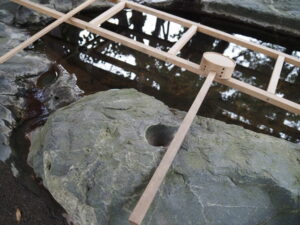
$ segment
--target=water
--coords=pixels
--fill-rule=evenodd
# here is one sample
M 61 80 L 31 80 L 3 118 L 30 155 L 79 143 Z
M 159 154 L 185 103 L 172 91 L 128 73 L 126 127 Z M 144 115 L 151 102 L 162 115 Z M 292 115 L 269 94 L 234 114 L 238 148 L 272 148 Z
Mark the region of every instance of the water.
M 192 103 L 198 91 L 203 83 L 204 79 L 179 67 L 161 61 L 121 45 L 102 38 L 87 31 L 83 31 L 69 25 L 64 24 L 43 38 L 42 44 L 48 56 L 58 64 L 62 64 L 69 72 L 76 74 L 80 88 L 84 90 L 86 95 L 96 92 L 116 88 L 133 88 L 155 97 L 171 107 L 187 111 Z M 264 133 L 298 143 L 300 142 L 300 116 L 283 110 L 220 84 L 214 83 L 207 96 L 198 114 L 204 116 L 239 125 L 257 132 Z M 266 89 L 271 76 L 275 60 L 260 53 L 254 52 L 240 46 L 213 38 L 199 33 L 180 51 L 179 56 L 194 62 L 199 63 L 203 53 L 207 51 L 219 52 L 233 59 L 237 62 L 236 70 L 233 76 L 237 79 L 260 88 Z M 105 23 L 102 26 L 110 30 L 151 46 L 166 51 L 182 36 L 186 29 L 180 25 L 161 20 L 153 16 L 125 9 Z M 199 19 L 190 14 L 190 19 L 223 30 L 236 36 L 295 56 L 300 58 L 300 41 L 295 38 L 276 34 L 268 31 L 260 31 L 254 28 L 206 17 Z M 285 63 L 276 94 L 300 104 L 300 69 L 289 64 Z M 88 21 L 92 18 L 87 15 L 80 15 L 81 19 Z

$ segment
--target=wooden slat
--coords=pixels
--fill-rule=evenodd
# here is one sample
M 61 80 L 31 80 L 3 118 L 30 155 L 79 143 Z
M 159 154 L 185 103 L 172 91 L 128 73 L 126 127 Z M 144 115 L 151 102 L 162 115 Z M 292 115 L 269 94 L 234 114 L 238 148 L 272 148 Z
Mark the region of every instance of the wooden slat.
M 152 56 L 167 62 L 173 63 L 177 66 L 184 68 L 194 73 L 199 74 L 200 69 L 199 65 L 189 61 L 181 58 L 146 45 L 110 31 L 96 26 L 75 18 L 68 19 L 66 22 L 78 27 L 84 29 L 88 30 L 103 37 L 120 43 L 141 52 Z M 277 96 L 266 91 L 245 83 L 233 78 L 226 80 L 216 78 L 216 81 L 220 83 L 236 89 L 242 92 L 272 104 L 286 110 L 300 115 L 300 105 L 286 99 Z M 26 0 L 18 0 L 19 3 L 23 5 L 24 2 L 26 2 L 26 6 L 35 10 L 46 14 L 55 18 L 61 17 L 64 14 L 52 9 L 48 9 L 35 3 L 30 2 Z
M 132 2 L 126 1 L 126 6 L 137 11 L 144 12 L 158 17 L 162 19 L 174 22 L 186 27 L 191 27 L 189 26 L 195 25 L 198 27 L 198 31 L 208 35 L 219 39 L 237 44 L 247 48 L 264 54 L 270 57 L 277 59 L 278 56 L 281 55 L 285 57 L 287 62 L 296 66 L 300 67 L 300 59 L 264 46 L 259 45 L 236 37 L 227 33 L 218 30 L 204 25 L 169 14 L 155 9 Z
M 11 50 L 1 57 L 0 58 L 0 64 L 8 60 L 16 54 L 33 43 L 33 42 L 37 40 L 43 36 L 47 33 L 55 28 L 61 24 L 65 21 L 72 17 L 77 13 L 88 6 L 94 2 L 96 1 L 94 0 L 88 0 L 66 14 L 62 14 L 60 18 L 59 18 L 55 21 L 41 30 L 25 41 L 16 47 Z M 17 0 L 15 2 L 19 3 L 19 1 Z
M 175 55 L 183 48 L 192 37 L 196 34 L 197 30 L 197 26 L 194 25 L 189 28 L 189 29 L 172 47 L 168 52 L 169 53 Z
M 154 9 L 137 3 L 130 1 L 126 1 L 126 7 L 127 7 L 140 12 L 150 14 L 165 20 L 171 21 L 179 24 L 185 27 L 190 27 L 193 25 L 197 25 L 197 23 L 181 18 L 177 16 Z
M 120 2 L 109 9 L 92 20 L 88 23 L 94 24 L 99 26 L 100 25 L 104 22 L 112 17 L 118 13 L 122 10 L 123 10 L 125 6 L 125 2 L 123 1 Z
M 262 53 L 272 58 L 278 59 L 276 58 L 280 55 L 285 57 L 287 62 L 296 66 L 300 67 L 300 59 L 297 58 L 279 51 L 257 44 L 241 39 L 229 34 L 215 29 L 207 26 L 201 25 L 199 23 L 198 30 L 198 31 L 213 37 L 242 46 L 252 50 L 258 52 Z
M 272 75 L 269 83 L 267 91 L 274 94 L 276 91 L 276 90 L 280 76 L 285 59 L 285 57 L 280 55 L 277 59 Z
M 216 75 L 215 71 L 208 74 L 208 75 L 204 83 L 192 105 L 180 126 L 162 159 L 159 165 L 153 175 L 145 190 L 131 214 L 129 218 L 130 223 L 134 225 L 140 225 L 142 222 L 156 194 L 168 171 L 177 153 L 180 148 L 187 133 L 201 105 L 214 79 Z

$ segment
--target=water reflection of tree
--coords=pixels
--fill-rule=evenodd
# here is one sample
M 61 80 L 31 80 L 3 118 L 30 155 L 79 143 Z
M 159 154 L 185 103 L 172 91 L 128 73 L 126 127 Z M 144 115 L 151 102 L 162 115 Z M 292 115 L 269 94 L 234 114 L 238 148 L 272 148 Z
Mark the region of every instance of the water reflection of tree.
M 172 107 L 187 110 L 202 84 L 203 80 L 196 75 L 143 54 L 138 53 L 121 45 L 106 41 L 93 34 L 88 34 L 85 45 L 79 47 L 75 42 L 70 43 L 65 37 L 69 36 L 68 31 L 78 38 L 78 30 L 74 33 L 74 28 L 65 25 L 62 30 L 64 35 L 59 36 L 59 41 L 48 43 L 53 45 L 52 50 L 56 49 L 62 53 L 61 46 L 67 46 L 70 50 L 66 59 L 63 55 L 62 63 L 71 70 L 75 70 L 79 80 L 84 80 L 86 86 L 96 83 L 100 85 L 98 89 L 94 87 L 94 91 L 112 88 L 121 88 L 132 87 L 151 95 L 163 101 Z M 299 131 L 297 125 L 300 117 L 243 94 L 235 92 L 227 98 L 222 98 L 222 94 L 230 89 L 221 85 L 215 84 L 205 101 L 205 106 L 199 111 L 202 115 L 241 125 L 247 128 L 276 136 L 280 136 L 292 141 L 299 141 Z M 168 39 L 169 35 L 168 24 L 161 20 L 156 20 L 155 28 L 150 36 L 142 31 L 147 18 L 142 13 L 133 13 L 129 19 L 125 10 L 117 15 L 119 26 L 109 23 L 103 24 L 106 28 L 141 42 L 148 40 L 150 46 L 158 47 L 166 50 L 175 44 Z M 236 58 L 238 62 L 236 78 L 262 88 L 266 88 L 275 62 L 248 50 L 242 50 Z M 203 53 L 207 51 L 215 51 L 223 53 L 229 46 L 229 42 L 219 41 L 205 35 L 197 34 L 180 53 L 182 57 L 198 63 Z M 131 80 L 121 75 L 117 75 L 79 60 L 79 53 L 83 53 L 94 62 L 102 61 L 107 62 L 136 74 L 135 80 Z M 294 83 L 286 81 L 293 68 L 285 67 L 279 86 L 280 91 L 286 93 L 286 97 L 294 101 L 299 101 L 300 95 L 296 97 L 295 93 L 299 93 L 299 72 L 294 78 Z M 136 65 L 132 65 L 115 58 L 119 55 L 126 56 L 134 54 Z M 153 81 L 159 85 L 159 89 L 153 87 Z M 290 121 L 294 126 L 287 126 L 285 121 Z M 183 32 L 182 30 L 177 33 L 179 39 Z M 127 29 L 132 24 L 131 29 Z M 90 81 L 86 81 L 89 76 Z M 85 71 L 89 71 L 88 75 Z

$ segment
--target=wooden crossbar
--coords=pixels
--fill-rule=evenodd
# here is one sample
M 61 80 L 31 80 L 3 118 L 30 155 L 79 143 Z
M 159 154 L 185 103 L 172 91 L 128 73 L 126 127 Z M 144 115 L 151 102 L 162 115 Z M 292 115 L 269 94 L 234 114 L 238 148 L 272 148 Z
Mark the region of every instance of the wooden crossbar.
M 276 61 L 276 63 L 272 74 L 271 79 L 269 83 L 267 91 L 271 93 L 275 93 L 276 91 L 276 90 L 280 76 L 285 59 L 285 57 L 281 55 L 279 55 Z
M 177 153 L 180 148 L 189 129 L 211 85 L 216 75 L 216 72 L 210 72 L 207 77 L 203 85 L 193 103 L 180 126 L 168 148 L 155 172 L 152 177 L 145 190 L 131 214 L 129 220 L 133 225 L 140 225 L 142 222 L 156 194 L 168 171 Z
M 284 109 L 293 113 L 300 114 L 300 105 L 296 103 L 277 96 L 273 93 L 275 93 L 283 63 L 287 62 L 296 66 L 300 66 L 300 60 L 294 57 L 263 46 L 258 45 L 235 37 L 224 32 L 154 9 L 124 0 L 119 0 L 117 4 L 88 23 L 79 19 L 71 17 L 82 9 L 76 8 L 68 13 L 64 14 L 53 9 L 50 9 L 39 4 L 31 2 L 27 0 L 11 0 L 17 3 L 58 19 L 45 28 L 37 35 L 32 37 L 31 42 L 42 36 L 60 24 L 66 22 L 79 28 L 84 29 L 108 39 L 122 44 L 133 49 L 183 68 L 200 75 L 205 76 L 200 69 L 200 65 L 181 58 L 176 55 L 192 37 L 197 32 L 201 32 L 217 38 L 237 44 L 277 59 L 267 91 L 253 86 L 233 78 L 225 79 L 221 79 L 217 77 L 215 72 L 209 72 L 205 81 L 195 100 L 184 119 L 158 167 L 146 188 L 143 194 L 130 217 L 130 222 L 134 225 L 140 225 L 148 210 L 155 196 L 185 137 L 209 89 L 213 81 L 215 81 L 236 89 L 242 92 Z M 160 18 L 178 23 L 189 28 L 179 41 L 167 52 L 162 51 L 131 39 L 98 26 L 126 7 L 151 14 Z M 12 52 L 9 56 L 11 57 L 23 48 L 30 41 L 25 41 Z M 82 7 L 96 0 L 89 0 L 78 7 Z M 1 63 L 7 60 L 9 57 L 1 57 Z
M 0 64 L 8 60 L 16 54 L 33 43 L 34 42 L 49 32 L 64 22 L 75 15 L 77 13 L 91 4 L 97 0 L 88 0 L 66 14 L 63 15 L 58 19 L 40 31 L 35 34 L 31 37 L 19 45 L 8 52 L 4 55 L 0 57 Z
M 192 25 L 186 33 L 181 37 L 179 41 L 176 42 L 168 52 L 168 53 L 176 55 L 187 43 L 196 33 L 197 31 L 197 26 L 193 25 Z
M 181 58 L 172 54 L 160 50 L 144 44 L 121 35 L 97 26 L 86 22 L 76 18 L 71 18 L 65 22 L 80 28 L 87 30 L 91 32 L 99 35 L 105 38 L 122 44 L 133 49 L 149 55 L 159 59 L 173 64 L 180 67 L 187 69 L 187 70 L 196 74 L 203 75 L 200 71 L 200 65 L 187 60 Z M 269 92 L 240 81 L 236 79 L 232 78 L 227 80 L 215 78 L 216 82 L 223 84 L 264 101 L 286 110 L 296 114 L 300 114 L 300 105 L 296 103 L 278 96 Z M 59 18 L 65 14 L 57 11 L 26 0 L 11 0 L 17 3 L 45 14 L 51 16 L 55 18 Z M 129 2 L 125 1 L 128 8 L 128 3 Z M 185 19 L 182 20 L 186 21 Z
M 112 7 L 89 22 L 89 23 L 94 24 L 99 26 L 104 22 L 112 17 L 119 12 L 124 9 L 125 5 L 125 3 L 126 2 L 122 1 Z

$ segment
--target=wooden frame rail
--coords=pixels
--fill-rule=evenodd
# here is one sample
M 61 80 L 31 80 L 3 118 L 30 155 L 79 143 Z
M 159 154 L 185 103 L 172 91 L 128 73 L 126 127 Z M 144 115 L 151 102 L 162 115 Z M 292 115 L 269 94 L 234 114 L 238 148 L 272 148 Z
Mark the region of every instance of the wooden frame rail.
M 183 68 L 196 74 L 202 75 L 199 68 L 199 64 L 194 63 L 176 56 L 176 55 L 168 53 L 144 44 L 97 26 L 95 24 L 91 24 L 76 18 L 70 18 L 64 22 L 66 22 L 82 29 L 85 29 L 91 32 L 99 35 L 107 39 L 117 42 L 141 52 Z M 131 2 L 125 1 L 120 2 L 125 2 L 125 6 L 140 11 L 144 9 L 146 13 L 150 13 L 163 19 L 167 19 L 190 27 L 194 25 L 198 27 L 198 32 L 204 32 L 210 35 L 227 41 L 231 41 L 237 44 L 254 49 L 260 50 L 261 53 L 268 53 L 269 56 L 274 57 L 281 55 L 285 58 L 286 62 L 299 66 L 300 64 L 300 60 L 294 57 L 277 51 L 266 47 L 257 45 L 247 41 L 239 39 L 229 34 L 193 22 L 173 15 Z M 235 89 L 281 108 L 296 114 L 300 114 L 300 105 L 296 103 L 278 96 L 273 93 L 269 92 L 245 83 L 233 78 L 226 80 L 215 78 L 215 81 Z M 59 18 L 64 15 L 64 14 L 53 9 L 48 8 L 39 4 L 31 2 L 27 0 L 12 0 L 12 1 L 55 18 Z
M 72 17 L 77 13 L 91 4 L 97 0 L 88 0 L 66 14 L 62 14 L 60 18 L 59 18 L 55 21 L 40 31 L 35 34 L 31 37 L 19 45 L 8 52 L 4 55 L 0 57 L 0 64 L 8 60 L 16 54 L 22 50 L 27 47 L 35 41 L 37 40 L 52 30 L 67 20 Z
M 73 17 L 78 12 L 96 0 L 89 0 L 72 10 L 66 14 L 57 11 L 27 0 L 11 0 L 11 1 L 58 19 L 33 36 L 10 51 L 0 58 L 0 64 L 6 61 L 23 49 L 59 25 L 64 22 L 89 31 L 112 41 L 118 42 L 126 46 L 166 62 L 168 62 L 199 75 L 205 76 L 200 69 L 200 65 L 189 61 L 177 56 L 177 54 L 197 32 L 200 32 L 219 39 L 237 44 L 247 48 L 277 59 L 267 90 L 258 88 L 233 78 L 225 79 L 218 78 L 215 71 L 208 73 L 207 77 L 193 104 L 187 114 L 163 158 L 159 166 L 155 172 L 141 198 L 130 216 L 130 222 L 135 225 L 140 225 L 148 210 L 155 196 L 185 137 L 193 120 L 197 113 L 213 81 L 223 84 L 286 110 L 300 115 L 300 104 L 291 101 L 280 97 L 275 94 L 284 62 L 300 67 L 300 59 L 275 50 L 246 41 L 221 31 L 154 9 L 136 3 L 123 0 L 119 0 L 117 4 L 112 7 L 89 22 L 84 21 Z M 188 28 L 187 32 L 180 39 L 168 52 L 165 52 L 105 29 L 98 26 L 126 7 L 145 13 L 149 13 L 162 19 L 178 23 Z

